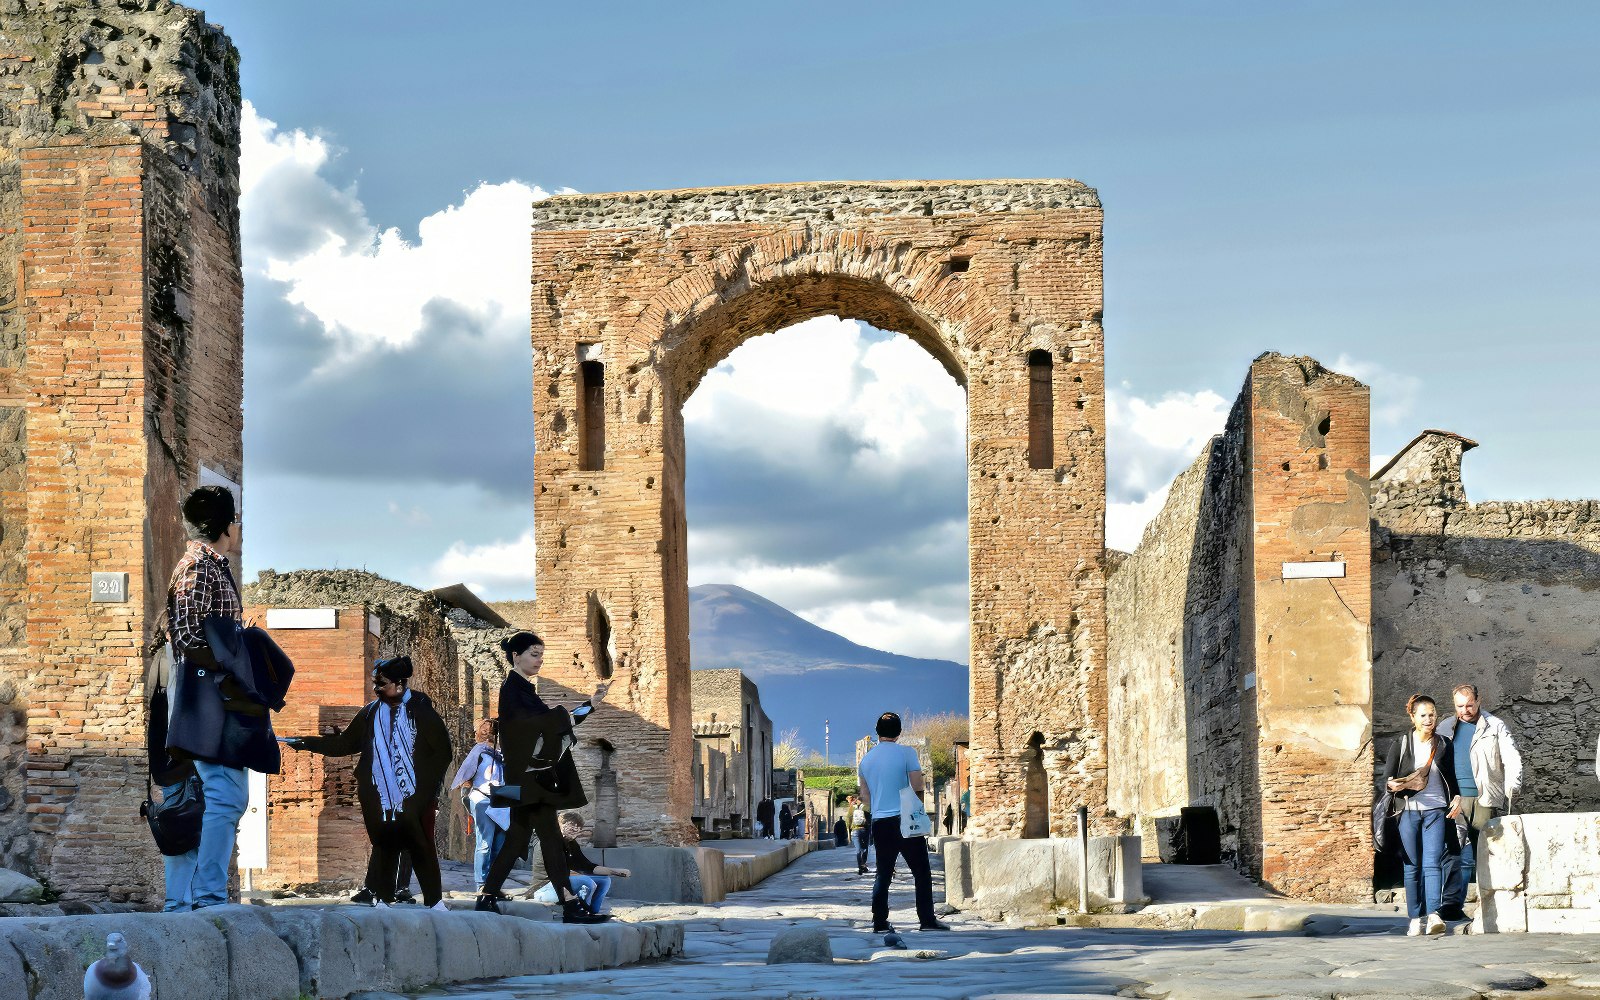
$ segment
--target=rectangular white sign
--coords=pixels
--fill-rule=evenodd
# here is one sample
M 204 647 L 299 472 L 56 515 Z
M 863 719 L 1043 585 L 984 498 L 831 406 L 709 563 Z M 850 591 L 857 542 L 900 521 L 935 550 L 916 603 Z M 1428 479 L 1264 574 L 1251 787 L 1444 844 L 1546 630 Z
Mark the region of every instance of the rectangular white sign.
M 337 610 L 333 608 L 299 609 L 275 608 L 267 610 L 267 629 L 331 629 L 337 627 Z
M 1282 564 L 1282 579 L 1344 578 L 1346 574 L 1346 562 L 1342 561 L 1287 562 Z

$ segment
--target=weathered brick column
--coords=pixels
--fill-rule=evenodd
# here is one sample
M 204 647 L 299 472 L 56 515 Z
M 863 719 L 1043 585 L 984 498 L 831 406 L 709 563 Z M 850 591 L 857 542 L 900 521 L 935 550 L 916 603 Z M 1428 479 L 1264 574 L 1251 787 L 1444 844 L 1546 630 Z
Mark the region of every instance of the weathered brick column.
M 941 362 L 967 390 L 971 591 L 974 826 L 984 836 L 1070 832 L 1079 802 L 1103 818 L 1105 805 L 1104 412 L 1100 205 L 1094 191 L 1072 180 L 807 184 L 554 198 L 534 205 L 532 324 L 536 429 L 535 488 L 539 627 L 549 642 L 546 676 L 578 692 L 591 689 L 612 646 L 613 703 L 581 732 L 614 746 L 621 802 L 620 839 L 674 842 L 690 838 L 690 725 L 682 406 L 704 375 L 745 340 L 818 315 L 836 314 L 907 334 Z
M 137 811 L 145 776 L 142 648 L 151 636 L 171 567 L 183 550 L 178 504 L 205 468 L 235 483 L 242 481 L 242 294 L 238 218 L 238 54 L 225 35 L 196 12 L 163 0 L 116 4 L 20 4 L 0 22 L 0 64 L 6 113 L 0 122 L 0 293 L 10 292 L 14 307 L 0 313 L 0 689 L 8 703 L 4 729 L 26 731 L 24 767 L 9 754 L 0 772 L 8 794 L 18 772 L 24 808 L 0 809 L 0 861 L 42 874 L 70 897 L 159 900 L 160 862 Z M 91 572 L 128 573 L 126 602 L 90 603 Z

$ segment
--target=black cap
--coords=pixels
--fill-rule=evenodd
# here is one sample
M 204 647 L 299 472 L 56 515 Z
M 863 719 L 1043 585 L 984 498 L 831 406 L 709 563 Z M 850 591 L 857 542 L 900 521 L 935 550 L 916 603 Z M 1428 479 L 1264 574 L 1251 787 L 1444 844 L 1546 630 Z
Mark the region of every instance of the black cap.
M 413 663 L 408 655 L 377 660 L 373 668 L 376 672 L 392 681 L 406 681 L 411 677 L 414 671 Z

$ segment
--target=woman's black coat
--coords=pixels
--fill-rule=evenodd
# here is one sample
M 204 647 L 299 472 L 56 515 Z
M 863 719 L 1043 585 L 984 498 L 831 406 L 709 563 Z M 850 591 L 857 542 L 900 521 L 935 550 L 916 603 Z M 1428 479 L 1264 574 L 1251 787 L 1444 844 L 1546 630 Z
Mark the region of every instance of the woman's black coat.
M 499 733 L 504 756 L 505 782 L 508 786 L 523 786 L 523 803 L 544 805 L 562 809 L 579 808 L 588 802 L 571 753 L 567 753 L 552 767 L 530 772 L 530 767 L 535 765 L 533 747 L 551 720 L 544 717 L 555 711 L 540 699 L 532 682 L 515 670 L 510 670 L 501 686 L 498 702 Z M 582 721 L 583 715 L 571 720 L 573 727 Z
M 1416 761 L 1412 752 L 1412 734 L 1408 732 L 1394 739 L 1385 760 L 1383 772 L 1378 784 L 1378 792 L 1386 790 L 1388 780 L 1406 776 L 1421 766 L 1422 761 Z M 1435 738 L 1439 745 L 1435 755 L 1434 764 L 1438 769 L 1446 789 L 1446 805 L 1460 794 L 1455 771 L 1452 740 L 1436 734 Z M 1403 803 L 1417 793 L 1413 789 L 1394 792 L 1395 799 Z
M 418 809 L 436 800 L 452 760 L 452 750 L 447 729 L 427 695 L 413 689 L 406 709 L 417 727 L 413 747 L 413 767 L 416 777 L 416 791 L 405 803 L 406 810 Z M 376 700 L 364 706 L 343 730 L 333 735 L 301 738 L 300 749 L 328 756 L 347 756 L 361 754 L 356 769 L 358 798 L 368 830 L 381 822 L 381 801 L 372 774 L 374 720 L 380 702 Z

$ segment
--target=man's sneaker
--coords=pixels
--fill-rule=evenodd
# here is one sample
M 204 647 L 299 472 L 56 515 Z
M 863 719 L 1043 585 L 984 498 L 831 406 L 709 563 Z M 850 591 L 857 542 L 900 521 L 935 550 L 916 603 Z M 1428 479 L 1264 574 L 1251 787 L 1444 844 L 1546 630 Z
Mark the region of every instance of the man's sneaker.
M 480 893 L 477 897 L 474 908 L 476 912 L 491 912 L 498 913 L 503 912 L 499 909 L 497 895 Z
M 415 897 L 408 888 L 400 888 L 395 894 L 393 901 L 394 904 L 414 904 L 417 902 Z
M 1423 931 L 1423 922 L 1421 918 L 1412 918 L 1409 922 L 1408 928 L 1406 932 L 1407 936 L 1421 936 Z
M 373 906 L 377 901 L 375 896 L 370 889 L 363 887 L 353 894 L 350 900 L 351 903 L 365 906 Z
M 1436 913 L 1428 915 L 1425 933 L 1429 935 L 1445 934 L 1446 928 L 1444 920 Z
M 1469 919 L 1462 906 L 1458 904 L 1448 904 L 1442 906 L 1436 911 L 1438 916 L 1443 920 L 1447 922 L 1454 922 Z
M 942 922 L 935 920 L 934 922 L 920 925 L 918 930 L 925 931 L 947 931 L 951 930 L 950 926 Z
M 597 914 L 590 908 L 584 900 L 574 897 L 562 902 L 562 922 L 570 924 L 596 924 L 610 920 L 610 914 Z
M 893 933 L 894 929 L 892 925 L 888 923 L 874 923 L 872 930 L 873 934 Z

